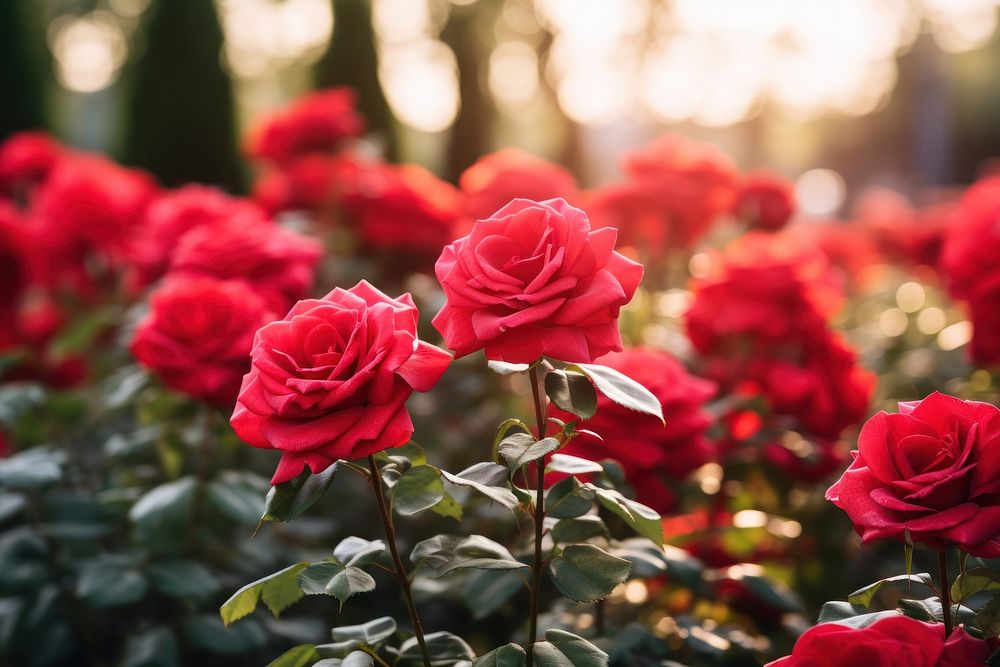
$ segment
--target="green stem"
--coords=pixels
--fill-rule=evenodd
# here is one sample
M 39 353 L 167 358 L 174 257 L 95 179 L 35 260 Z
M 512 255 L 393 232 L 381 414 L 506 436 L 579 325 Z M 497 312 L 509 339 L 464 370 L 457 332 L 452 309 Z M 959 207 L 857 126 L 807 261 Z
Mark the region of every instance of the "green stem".
M 389 549 L 395 565 L 395 578 L 402 590 L 407 608 L 420 649 L 425 667 L 431 667 L 431 662 L 422 627 L 412 595 L 411 584 L 404 565 L 399 555 L 396 544 L 394 529 L 391 516 L 383 494 L 380 470 L 377 462 L 373 455 L 368 455 L 368 461 L 372 484 L 375 494 Z
M 542 546 L 545 511 L 544 504 L 544 475 L 546 460 L 544 456 L 535 463 L 537 472 L 534 517 L 535 536 L 534 543 L 534 557 L 532 567 L 532 583 L 531 587 L 529 633 L 527 651 L 527 667 L 533 667 L 533 646 L 537 638 L 538 630 L 539 601 L 543 564 Z M 539 439 L 546 438 L 546 421 L 539 386 L 537 362 L 529 368 L 529 376 L 534 404 Z
M 949 637 L 952 631 L 953 625 L 951 613 L 950 588 L 948 577 L 948 569 L 947 550 L 944 549 L 938 552 L 939 576 L 940 596 L 942 607 L 942 612 L 945 629 L 945 638 Z

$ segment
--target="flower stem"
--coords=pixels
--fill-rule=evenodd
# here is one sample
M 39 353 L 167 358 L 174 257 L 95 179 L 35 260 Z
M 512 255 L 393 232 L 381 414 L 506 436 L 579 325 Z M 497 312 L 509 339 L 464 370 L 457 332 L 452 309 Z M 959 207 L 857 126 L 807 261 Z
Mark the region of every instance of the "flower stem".
M 382 488 L 382 481 L 379 466 L 373 455 L 368 455 L 368 461 L 372 484 L 375 494 L 389 549 L 394 562 L 395 570 L 394 576 L 402 590 L 407 608 L 421 653 L 425 667 L 431 667 L 431 662 L 425 639 L 423 630 L 411 592 L 411 583 L 397 549 L 393 524 L 384 496 Z
M 537 638 L 538 630 L 539 600 L 543 566 L 542 551 L 543 527 L 545 514 L 544 503 L 544 473 L 546 461 L 544 456 L 535 463 L 537 475 L 534 514 L 535 537 L 534 542 L 534 557 L 532 567 L 532 583 L 531 587 L 529 633 L 527 651 L 527 667 L 533 667 L 533 646 Z M 546 420 L 539 388 L 539 381 L 536 362 L 529 369 L 529 376 L 534 404 L 539 439 L 546 438 Z
M 946 639 L 951 635 L 953 625 L 951 613 L 950 588 L 948 577 L 948 569 L 947 550 L 944 549 L 938 552 L 939 576 L 940 596 L 942 607 L 942 612 Z

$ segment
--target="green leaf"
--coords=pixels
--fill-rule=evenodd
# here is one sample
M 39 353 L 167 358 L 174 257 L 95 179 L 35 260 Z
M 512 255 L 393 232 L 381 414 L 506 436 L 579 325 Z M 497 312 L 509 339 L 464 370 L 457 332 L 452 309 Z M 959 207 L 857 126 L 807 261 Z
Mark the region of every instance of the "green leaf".
M 573 544 L 566 547 L 561 554 L 552 558 L 549 564 L 549 570 L 556 587 L 565 597 L 582 602 L 602 599 L 611 593 L 616 586 L 627 579 L 631 571 L 631 562 L 612 555 L 595 546 L 587 544 Z
M 336 627 L 331 631 L 335 642 L 354 641 L 362 642 L 373 647 L 393 635 L 397 629 L 396 621 L 390 617 L 382 617 L 357 625 Z
M 1000 593 L 995 593 L 990 600 L 975 616 L 975 625 L 983 632 L 986 637 L 997 637 L 1000 633 Z
M 186 476 L 174 481 L 163 484 L 152 489 L 142 496 L 133 506 L 129 513 L 130 519 L 141 527 L 156 528 L 166 524 L 184 523 L 188 518 L 196 484 L 194 477 Z
M 262 598 L 274 615 L 278 614 L 303 596 L 298 584 L 298 574 L 311 564 L 308 562 L 300 562 L 242 587 L 227 600 L 220 608 L 220 617 L 226 626 L 252 613 Z
M 332 484 L 341 462 L 337 461 L 320 474 L 312 474 L 307 467 L 297 478 L 272 487 L 265 498 L 265 507 L 260 522 L 271 521 L 289 521 L 299 516 L 323 496 Z
M 513 472 L 529 462 L 543 458 L 547 454 L 559 448 L 561 443 L 555 438 L 548 437 L 538 441 L 530 434 L 516 433 L 509 436 L 500 443 L 498 451 L 500 455 L 506 462 L 509 470 Z
M 514 433 L 521 433 L 530 434 L 532 430 L 522 421 L 515 418 L 508 418 L 501 423 L 496 431 L 492 447 L 492 460 L 498 462 L 501 460 L 498 451 L 500 443 Z
M 593 500 L 596 494 L 591 487 L 582 485 L 573 477 L 569 477 L 552 486 L 546 494 L 545 502 L 546 516 L 561 519 L 577 517 L 587 513 L 593 507 Z
M 501 375 L 509 375 L 521 373 L 528 371 L 530 364 L 524 363 L 519 364 L 490 360 L 488 362 L 488 367 L 493 371 Z
M 481 462 L 455 475 L 444 470 L 440 470 L 445 482 L 458 486 L 472 489 L 509 509 L 517 507 L 519 503 L 516 496 L 510 489 L 500 485 L 506 483 L 508 471 L 505 466 L 490 462 Z
M 585 420 L 595 416 L 597 409 L 597 394 L 593 384 L 583 373 L 561 370 L 554 370 L 547 373 L 544 380 L 545 393 L 557 407 L 578 417 Z
M 561 453 L 554 453 L 546 467 L 546 472 L 557 472 L 572 475 L 579 475 L 593 473 L 601 473 L 603 469 L 602 465 L 590 460 L 574 456 Z
M 567 370 L 579 371 L 587 376 L 593 383 L 599 392 L 615 403 L 632 410 L 654 416 L 664 421 L 661 404 L 657 398 L 641 384 L 614 369 L 599 365 L 582 363 L 568 366 Z
M 984 591 L 1000 589 L 1000 573 L 981 567 L 968 569 L 957 577 L 951 586 L 951 598 L 955 600 L 961 600 L 967 597 Z
M 354 651 L 346 656 L 340 664 L 340 667 L 374 667 L 374 660 L 372 656 L 366 652 L 362 651 Z
M 374 579 L 366 572 L 358 567 L 346 566 L 341 563 L 332 561 L 311 564 L 299 574 L 299 586 L 306 595 L 332 595 L 340 601 L 341 606 L 353 595 L 374 590 L 376 584 Z
M 932 584 L 931 576 L 927 573 L 920 573 L 913 575 L 898 575 L 880 580 L 855 591 L 848 596 L 848 601 L 852 604 L 868 607 L 878 592 L 885 584 L 902 581 L 915 582 L 930 587 Z
M 601 505 L 619 517 L 632 529 L 638 534 L 649 539 L 659 546 L 663 546 L 663 531 L 661 518 L 657 512 L 638 502 L 627 498 L 616 490 L 604 489 L 591 484 L 584 485 L 592 489 Z
M 463 593 L 463 601 L 476 620 L 486 618 L 506 603 L 515 595 L 524 588 L 524 582 L 521 575 L 516 570 L 479 570 L 472 573 L 465 583 Z
M 442 631 L 425 635 L 425 640 L 432 665 L 450 665 L 463 660 L 470 661 L 475 658 L 475 653 L 467 643 L 459 637 L 451 633 Z M 423 665 L 419 644 L 414 636 L 401 643 L 398 661 L 403 665 Z
M 265 503 L 261 496 L 261 490 L 255 488 L 240 475 L 228 470 L 220 477 L 211 481 L 207 489 L 207 501 L 225 517 L 240 524 L 252 526 L 257 523 L 265 508 Z
M 551 530 L 551 537 L 557 543 L 581 542 L 594 537 L 607 535 L 607 528 L 599 516 L 587 515 L 578 518 L 564 519 L 558 521 Z
M 35 490 L 49 486 L 59 481 L 62 477 L 62 468 L 65 458 L 61 452 L 54 451 L 44 447 L 38 447 L 19 453 L 5 459 L 0 459 L 0 484 L 10 490 Z
M 864 628 L 881 619 L 901 615 L 896 609 L 885 611 L 865 613 L 865 607 L 842 601 L 830 601 L 823 604 L 819 616 L 818 623 L 836 623 L 856 628 Z
M 608 667 L 610 657 L 604 652 L 588 641 L 571 633 L 555 629 L 550 629 L 545 634 L 545 641 L 536 642 L 533 647 L 534 663 L 537 667 Z
M 438 535 L 420 542 L 414 547 L 410 555 L 411 561 L 418 566 L 422 564 L 433 570 L 437 577 L 458 569 L 470 569 L 502 570 L 528 568 L 528 566 L 516 560 L 507 548 L 481 535 L 473 535 L 466 537 L 447 535 Z
M 395 484 L 392 488 L 392 503 L 394 508 L 400 515 L 409 516 L 416 514 L 431 508 L 438 504 L 444 496 L 444 485 L 438 470 L 428 465 L 419 465 L 408 470 Z
M 158 627 L 137 634 L 129 638 L 125 650 L 125 654 L 120 667 L 176 667 L 178 663 L 178 643 L 170 629 L 163 627 Z
M 83 564 L 77 581 L 76 594 L 93 607 L 101 608 L 125 605 L 138 601 L 146 594 L 148 583 L 145 577 L 136 569 L 134 561 L 127 557 L 109 554 L 100 556 Z
M 912 543 L 905 543 L 904 546 L 904 550 L 905 572 L 908 575 L 912 574 L 912 563 L 913 549 L 914 547 Z
M 369 541 L 359 537 L 353 536 L 344 539 L 334 548 L 333 555 L 337 560 L 347 566 L 363 567 L 376 561 L 386 552 L 386 544 L 381 540 Z
M 0 522 L 4 522 L 19 514 L 28 507 L 28 502 L 24 495 L 13 493 L 4 493 L 0 492 Z
M 309 667 L 321 659 L 321 657 L 317 651 L 315 646 L 310 644 L 301 644 L 290 649 L 273 661 L 269 662 L 267 667 Z
M 189 560 L 169 560 L 150 563 L 145 569 L 155 589 L 165 595 L 176 598 L 197 600 L 212 595 L 220 587 L 214 575 L 203 565 L 197 562 Z
M 523 648 L 516 644 L 510 643 L 497 648 L 484 655 L 477 658 L 473 661 L 473 667 L 523 667 L 526 663 L 526 654 Z
M 430 509 L 441 517 L 452 518 L 457 521 L 461 521 L 463 513 L 462 505 L 452 496 L 446 491 L 440 501 Z

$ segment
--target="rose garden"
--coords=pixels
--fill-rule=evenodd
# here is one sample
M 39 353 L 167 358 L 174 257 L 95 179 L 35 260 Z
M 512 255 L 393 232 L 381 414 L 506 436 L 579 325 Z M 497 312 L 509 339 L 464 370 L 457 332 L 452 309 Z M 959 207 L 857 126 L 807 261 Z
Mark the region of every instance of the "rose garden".
M 670 131 L 614 156 L 620 177 L 584 185 L 567 167 L 510 146 L 480 155 L 451 182 L 419 164 L 393 161 L 373 149 L 358 90 L 341 86 L 312 91 L 252 119 L 241 149 L 254 178 L 246 196 L 202 183 L 160 184 L 152 174 L 31 129 L 7 135 L 0 150 L 0 665 L 363 667 L 971 666 L 1000 664 L 1000 399 L 994 371 L 1000 359 L 1000 176 L 987 174 L 931 204 L 881 188 L 858 196 L 848 220 L 805 215 L 789 177 L 738 161 L 717 145 Z

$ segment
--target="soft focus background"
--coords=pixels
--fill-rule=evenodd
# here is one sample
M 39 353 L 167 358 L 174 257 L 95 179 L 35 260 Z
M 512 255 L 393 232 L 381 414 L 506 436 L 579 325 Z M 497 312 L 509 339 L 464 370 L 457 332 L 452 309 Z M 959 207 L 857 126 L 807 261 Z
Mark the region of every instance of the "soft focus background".
M 441 341 L 428 322 L 444 300 L 431 268 L 440 248 L 514 196 L 564 196 L 599 225 L 620 228 L 618 249 L 646 264 L 644 283 L 620 320 L 625 341 L 647 351 L 614 362 L 655 391 L 668 418 L 666 433 L 625 414 L 593 425 L 607 445 L 577 441 L 575 454 L 620 462 L 620 484 L 662 513 L 669 550 L 653 558 L 634 542 L 614 544 L 636 564 L 636 577 L 599 607 L 554 602 L 544 623 L 584 633 L 610 652 L 615 665 L 757 665 L 787 652 L 797 634 L 814 622 L 822 603 L 905 568 L 900 544 L 861 546 L 845 515 L 823 499 L 824 491 L 849 463 L 858 427 L 870 413 L 938 391 L 996 403 L 1000 316 L 1000 181 L 992 179 L 1000 152 L 1000 1 L 984 0 L 2 0 L 0 9 L 0 316 L 0 652 L 0 665 L 260 665 L 296 643 L 328 640 L 329 629 L 402 609 L 390 585 L 338 613 L 334 600 L 309 598 L 277 621 L 263 612 L 223 629 L 218 605 L 246 582 L 328 550 L 347 534 L 372 538 L 371 501 L 362 482 L 343 473 L 320 504 L 296 522 L 267 525 L 250 541 L 277 456 L 241 444 L 226 423 L 235 398 L 188 377 L 217 363 L 245 373 L 250 335 L 224 316 L 226 349 L 200 349 L 198 333 L 164 354 L 136 346 L 136 323 L 153 311 L 168 311 L 163 276 L 196 274 L 278 289 L 247 321 L 365 277 L 391 295 L 409 289 L 420 307 L 423 338 Z M 432 462 L 455 472 L 486 457 L 498 422 L 528 412 L 526 381 L 490 373 L 479 354 L 456 362 L 435 390 L 411 399 L 416 435 Z M 473 576 L 418 584 L 429 627 L 462 633 L 480 652 L 519 634 L 526 600 L 516 580 Z M 469 504 L 464 521 L 519 553 L 519 530 L 504 512 Z M 407 544 L 456 526 L 444 509 L 400 529 Z M 174 335 L 209 289 L 201 285 L 174 297 Z M 892 608 L 902 591 L 886 587 L 873 605 Z M 24 130 L 45 130 L 62 145 L 19 134 Z M 917 551 L 913 570 L 930 569 L 931 557 Z M 310 91 L 343 87 L 355 90 L 308 98 Z M 236 198 L 182 185 L 215 185 Z M 217 235 L 210 224 L 238 219 Z

